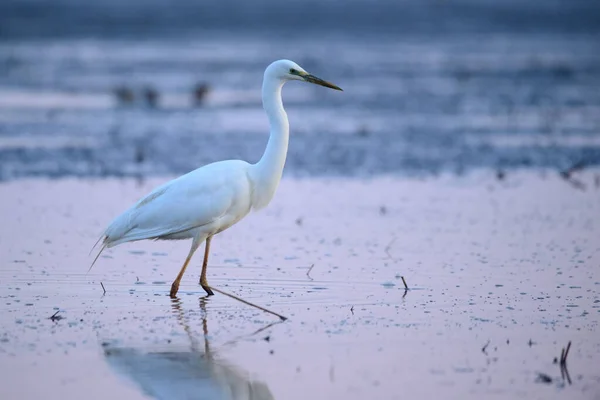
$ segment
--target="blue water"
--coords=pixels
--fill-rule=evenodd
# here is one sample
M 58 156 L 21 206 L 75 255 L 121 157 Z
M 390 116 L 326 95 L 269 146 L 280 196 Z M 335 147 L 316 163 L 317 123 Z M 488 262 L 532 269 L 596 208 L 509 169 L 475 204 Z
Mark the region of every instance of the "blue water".
M 344 175 L 461 173 L 479 169 L 548 168 L 561 170 L 577 163 L 600 165 L 600 3 L 591 1 L 359 1 L 255 1 L 104 1 L 84 3 L 76 0 L 44 1 L 5 0 L 0 5 L 0 181 L 25 176 L 131 176 L 184 173 L 205 163 L 226 158 L 259 159 L 266 143 L 268 129 L 259 98 L 263 68 L 276 58 L 292 58 L 308 70 L 345 88 L 343 93 L 294 82 L 285 87 L 284 100 L 292 128 L 286 175 Z M 133 90 L 136 97 L 149 86 L 160 95 L 154 108 L 138 97 L 132 104 L 120 104 L 114 90 L 122 85 Z M 202 107 L 195 107 L 190 96 L 194 86 L 201 81 L 212 87 Z

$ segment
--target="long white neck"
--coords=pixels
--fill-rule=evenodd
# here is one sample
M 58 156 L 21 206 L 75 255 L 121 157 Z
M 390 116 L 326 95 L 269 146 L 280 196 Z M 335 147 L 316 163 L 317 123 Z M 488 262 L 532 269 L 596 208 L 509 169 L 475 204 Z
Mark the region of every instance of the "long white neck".
M 253 197 L 253 208 L 258 209 L 266 206 L 273 197 L 281 178 L 286 159 L 289 139 L 289 124 L 286 112 L 283 107 L 281 93 L 283 85 L 283 81 L 265 76 L 263 81 L 262 92 L 262 97 L 263 107 L 268 117 L 270 128 L 270 135 L 267 146 L 263 155 L 259 161 L 250 167 L 249 175 L 252 181 L 254 190 Z

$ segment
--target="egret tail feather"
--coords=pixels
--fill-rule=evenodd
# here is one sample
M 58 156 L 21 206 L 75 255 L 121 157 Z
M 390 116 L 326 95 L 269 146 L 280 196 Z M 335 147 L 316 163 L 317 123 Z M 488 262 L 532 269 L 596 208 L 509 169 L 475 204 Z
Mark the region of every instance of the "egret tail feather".
M 99 252 L 96 256 L 89 268 L 86 274 L 90 272 L 92 268 L 100 256 L 107 246 L 108 244 L 106 236 L 105 238 L 102 247 Z
M 106 239 L 106 237 L 105 235 L 101 235 L 90 250 L 90 251 L 88 255 L 92 255 L 91 254 L 101 240 Z

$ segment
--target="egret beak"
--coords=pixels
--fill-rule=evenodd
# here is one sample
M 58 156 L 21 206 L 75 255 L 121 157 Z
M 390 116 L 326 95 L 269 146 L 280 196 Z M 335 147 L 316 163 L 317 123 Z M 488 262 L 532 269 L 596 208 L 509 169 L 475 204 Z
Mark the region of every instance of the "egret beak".
M 310 74 L 305 74 L 307 75 L 302 75 L 302 78 L 307 82 L 323 86 L 329 88 L 341 91 L 343 91 L 340 87 L 336 86 L 336 85 L 321 79 L 315 76 Z

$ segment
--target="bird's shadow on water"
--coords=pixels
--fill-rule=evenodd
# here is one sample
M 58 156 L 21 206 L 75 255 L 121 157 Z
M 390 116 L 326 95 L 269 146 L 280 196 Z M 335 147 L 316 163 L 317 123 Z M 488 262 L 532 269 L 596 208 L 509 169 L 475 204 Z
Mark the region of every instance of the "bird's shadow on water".
M 172 299 L 172 308 L 178 322 L 185 332 L 189 340 L 189 346 L 183 349 L 179 346 L 171 348 L 149 349 L 145 347 L 120 347 L 106 340 L 102 345 L 106 361 L 113 370 L 129 379 L 138 385 L 144 394 L 156 399 L 174 400 L 181 399 L 224 399 L 270 400 L 274 398 L 266 384 L 262 382 L 250 379 L 249 374 L 219 357 L 218 352 L 211 348 L 206 307 L 206 298 L 202 297 L 199 301 L 202 314 L 203 339 L 196 337 L 190 328 L 180 298 Z M 278 323 L 277 321 L 252 333 L 229 341 L 224 346 L 234 343 L 242 339 L 256 334 Z

